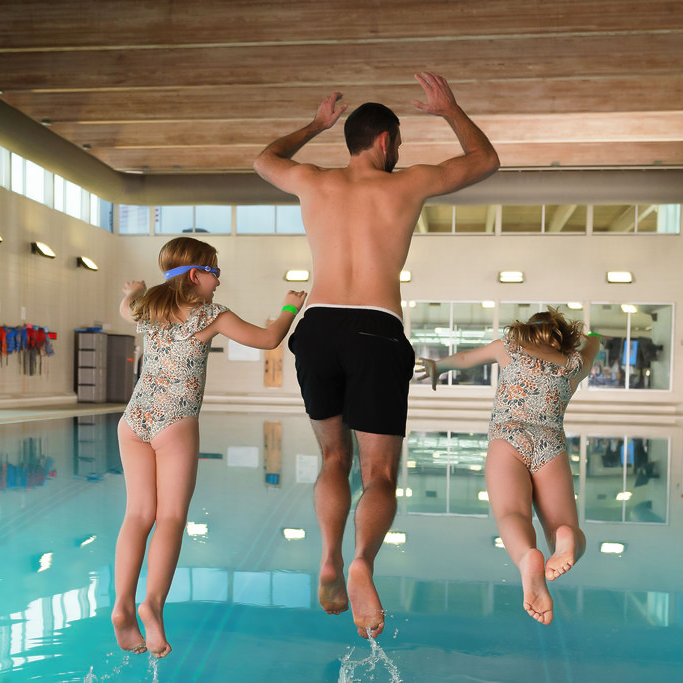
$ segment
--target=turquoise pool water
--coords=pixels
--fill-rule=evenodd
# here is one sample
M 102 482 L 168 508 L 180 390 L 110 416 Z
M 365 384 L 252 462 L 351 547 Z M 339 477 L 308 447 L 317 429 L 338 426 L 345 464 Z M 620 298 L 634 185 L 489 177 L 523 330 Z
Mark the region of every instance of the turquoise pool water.
M 0 681 L 158 681 L 162 683 L 392 681 L 541 681 L 610 682 L 683 680 L 683 571 L 680 427 L 576 425 L 569 429 L 578 506 L 588 541 L 588 552 L 576 568 L 552 586 L 556 620 L 547 628 L 536 623 L 521 610 L 521 590 L 516 570 L 498 544 L 483 485 L 485 424 L 422 420 L 411 422 L 402 465 L 394 542 L 383 547 L 376 566 L 377 584 L 388 615 L 379 653 L 357 636 L 349 613 L 328 617 L 316 604 L 316 584 L 320 541 L 312 504 L 312 488 L 319 462 L 317 446 L 305 416 L 205 412 L 201 417 L 202 457 L 186 537 L 166 610 L 167 635 L 174 651 L 163 662 L 118 651 L 109 622 L 113 593 L 113 554 L 126 496 L 115 439 L 116 414 L 0 425 Z M 282 453 L 264 449 L 266 423 L 281 423 Z M 361 489 L 356 467 L 351 476 L 355 501 Z M 352 556 L 351 525 L 344 556 Z

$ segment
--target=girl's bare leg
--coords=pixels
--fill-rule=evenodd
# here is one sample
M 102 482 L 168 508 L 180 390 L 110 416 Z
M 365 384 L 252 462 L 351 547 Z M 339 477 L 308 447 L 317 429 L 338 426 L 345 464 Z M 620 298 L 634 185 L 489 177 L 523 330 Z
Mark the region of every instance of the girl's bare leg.
M 126 511 L 117 542 L 115 564 L 115 582 L 116 598 L 111 617 L 119 647 L 138 653 L 146 651 L 145 642 L 139 629 L 135 608 L 135 594 L 148 536 L 154 522 L 156 511 L 156 468 L 155 455 L 151 446 L 140 439 L 122 418 L 118 426 L 119 445 L 126 486 Z
M 536 546 L 536 535 L 532 521 L 532 509 L 533 487 L 531 475 L 520 459 L 516 450 L 511 444 L 502 440 L 492 440 L 489 444 L 485 473 L 490 505 L 498 526 L 499 532 L 508 553 L 520 572 L 524 593 L 524 608 L 537 622 L 548 625 L 553 619 L 553 603 L 547 588 L 544 572 L 544 558 L 541 552 Z
M 538 516 L 542 524 L 550 550 L 552 554 L 547 561 L 545 567 L 547 579 L 552 581 L 568 571 L 582 555 L 585 550 L 585 537 L 579 526 L 578 516 L 574 493 L 572 475 L 567 453 L 562 453 L 545 465 L 533 475 L 534 495 L 534 502 Z
M 166 639 L 163 620 L 163 607 L 169 591 L 178 560 L 190 502 L 196 482 L 199 446 L 198 418 L 184 418 L 161 431 L 152 441 L 156 454 L 156 525 L 148 550 L 148 569 L 146 598 L 137 610 L 145 627 L 147 647 L 156 658 L 165 657 L 172 649 Z

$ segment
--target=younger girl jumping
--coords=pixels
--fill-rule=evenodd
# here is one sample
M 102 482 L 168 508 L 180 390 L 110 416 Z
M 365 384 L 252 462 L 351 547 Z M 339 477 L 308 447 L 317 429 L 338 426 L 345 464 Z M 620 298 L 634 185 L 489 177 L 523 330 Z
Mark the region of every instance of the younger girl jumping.
M 579 526 L 563 422 L 566 406 L 581 381 L 589 372 L 600 346 L 599 335 L 590 332 L 580 350 L 582 323 L 568 321 L 554 308 L 531 317 L 527 323 L 516 322 L 508 327 L 505 338 L 476 349 L 460 352 L 440 360 L 421 359 L 423 374 L 418 379 L 430 377 L 435 390 L 439 374 L 454 369 L 464 369 L 491 362 L 499 362 L 501 371 L 488 433 L 489 442 L 485 473 L 490 505 L 506 550 L 520 571 L 524 594 L 523 608 L 540 623 L 548 625 L 553 618 L 553 604 L 545 579 L 552 581 L 569 570 L 585 551 L 585 537 Z M 552 554 L 546 562 L 536 543 L 536 536 L 532 521 L 532 503 L 535 508 Z
M 125 319 L 137 323 L 137 331 L 145 334 L 143 370 L 117 430 L 127 492 L 126 509 L 116 548 L 115 573 L 116 600 L 111 614 L 118 644 L 123 649 L 139 653 L 149 650 L 158 659 L 172 651 L 164 632 L 163 608 L 178 560 L 189 505 L 196 481 L 199 447 L 198 415 L 203 398 L 208 353 L 212 337 L 222 334 L 242 344 L 271 350 L 281 344 L 305 298 L 305 293 L 289 291 L 279 317 L 265 329 L 249 324 L 223 306 L 211 303 L 220 275 L 215 247 L 195 239 L 180 236 L 163 246 L 159 255 L 159 265 L 165 276 L 165 282 L 146 291 L 145 282 L 126 282 L 120 312 Z M 148 567 L 146 598 L 137 610 L 145 628 L 145 640 L 141 635 L 135 612 L 135 594 L 148 537 L 155 524 L 147 555 Z

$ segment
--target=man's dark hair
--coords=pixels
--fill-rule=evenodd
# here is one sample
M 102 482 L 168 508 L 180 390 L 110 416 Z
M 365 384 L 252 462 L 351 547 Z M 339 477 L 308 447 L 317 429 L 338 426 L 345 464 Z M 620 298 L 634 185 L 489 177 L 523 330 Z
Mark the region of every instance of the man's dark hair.
M 377 136 L 384 132 L 389 132 L 392 141 L 397 137 L 399 125 L 399 120 L 392 110 L 379 103 L 368 102 L 360 106 L 349 115 L 344 126 L 344 132 L 347 146 L 351 155 L 357 154 L 363 150 L 370 148 Z

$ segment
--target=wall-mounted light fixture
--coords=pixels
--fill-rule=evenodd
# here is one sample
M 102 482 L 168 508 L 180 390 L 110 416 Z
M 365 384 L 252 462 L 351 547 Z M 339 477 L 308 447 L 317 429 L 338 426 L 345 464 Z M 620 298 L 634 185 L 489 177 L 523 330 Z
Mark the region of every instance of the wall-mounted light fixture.
M 4 242 L 3 241 L 3 239 L 1 235 L 0 237 L 0 243 Z
M 606 275 L 608 283 L 630 283 L 634 282 L 634 278 L 632 273 L 628 271 L 609 271 Z
M 411 272 L 406 270 L 404 270 L 400 272 L 399 282 L 410 282 L 411 280 Z
M 309 280 L 309 270 L 299 270 L 294 269 L 288 270 L 285 274 L 284 279 L 289 282 L 305 282 Z
M 88 257 L 84 256 L 77 256 L 77 266 L 79 266 L 89 270 L 96 271 L 99 269 L 97 265 L 93 260 Z
M 637 313 L 638 311 L 637 307 L 635 305 L 631 304 L 622 304 L 621 306 L 621 310 L 625 313 Z
M 56 254 L 51 248 L 50 246 L 42 242 L 31 242 L 31 249 L 32 253 L 48 258 L 56 258 Z
M 501 271 L 498 276 L 499 282 L 504 283 L 524 283 L 524 273 L 521 271 Z

